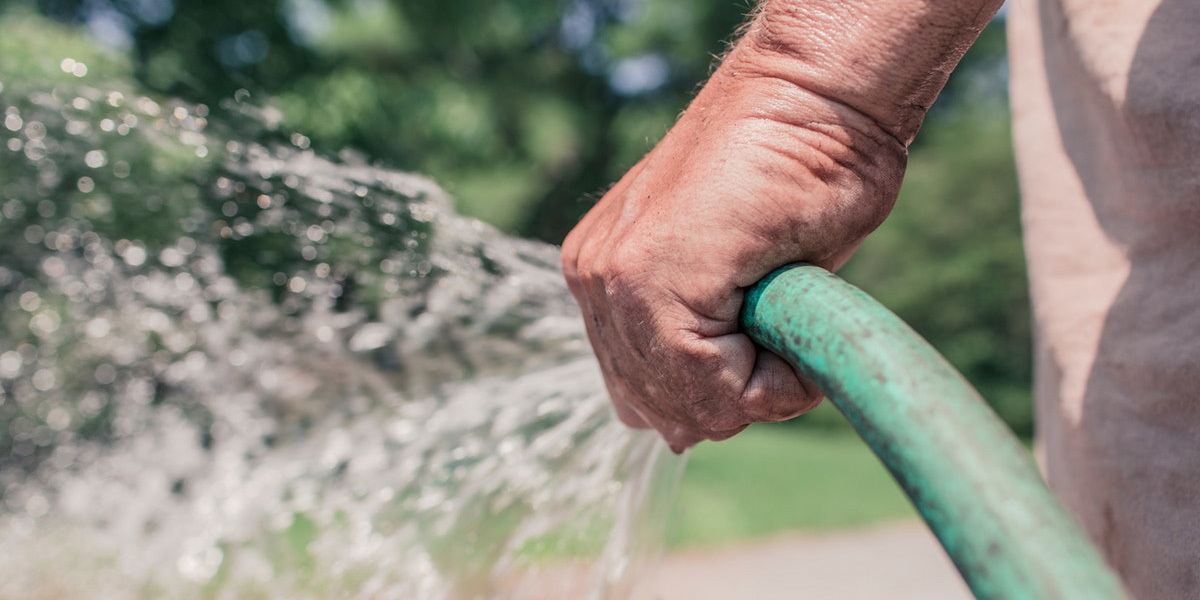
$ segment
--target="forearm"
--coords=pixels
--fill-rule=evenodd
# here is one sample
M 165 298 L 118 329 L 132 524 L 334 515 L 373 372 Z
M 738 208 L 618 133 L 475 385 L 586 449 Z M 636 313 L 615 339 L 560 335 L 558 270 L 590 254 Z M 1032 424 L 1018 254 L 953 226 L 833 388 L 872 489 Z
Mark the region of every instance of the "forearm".
M 1002 4 L 1002 0 L 764 0 L 745 33 L 729 57 L 727 66 L 740 76 L 774 78 L 864 114 L 905 145 L 916 135 L 926 111 L 940 92 L 953 68 Z
M 780 358 L 758 348 L 738 330 L 743 290 L 780 265 L 801 260 L 835 268 L 887 214 L 896 198 L 907 155 L 907 145 L 950 72 L 998 6 L 1000 0 L 765 0 L 744 34 L 669 133 L 599 201 L 563 244 L 563 270 L 577 300 L 620 419 L 634 427 L 656 427 L 677 452 L 703 439 L 725 439 L 751 422 L 781 420 L 811 409 L 819 395 Z

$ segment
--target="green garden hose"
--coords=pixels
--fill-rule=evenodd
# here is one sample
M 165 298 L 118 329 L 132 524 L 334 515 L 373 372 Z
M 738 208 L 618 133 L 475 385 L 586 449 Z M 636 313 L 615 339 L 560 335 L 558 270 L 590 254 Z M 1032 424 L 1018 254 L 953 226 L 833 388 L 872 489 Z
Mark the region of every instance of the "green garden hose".
M 903 321 L 865 293 L 815 265 L 782 267 L 748 291 L 742 317 L 743 328 L 755 341 L 778 354 L 816 382 L 888 468 L 930 526 L 977 598 L 1106 600 L 1126 597 L 1122 584 L 1044 484 L 1026 450 L 958 372 Z

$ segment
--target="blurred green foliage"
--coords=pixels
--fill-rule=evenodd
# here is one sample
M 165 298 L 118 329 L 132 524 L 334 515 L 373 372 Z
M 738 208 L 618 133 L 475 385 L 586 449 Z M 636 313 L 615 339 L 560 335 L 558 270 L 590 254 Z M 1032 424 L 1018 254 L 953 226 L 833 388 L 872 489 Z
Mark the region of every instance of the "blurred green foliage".
M 131 47 L 138 78 L 153 90 L 208 104 L 243 88 L 281 108 L 288 128 L 308 132 L 317 148 L 332 151 L 351 146 L 388 165 L 428 173 L 447 186 L 465 211 L 511 230 L 556 242 L 589 205 L 583 198 L 614 180 L 666 130 L 748 7 L 732 1 L 682 2 L 672 0 L 279 0 L 33 0 L 43 13 L 88 27 L 115 43 Z
M 750 8 L 748 2 L 731 0 L 81 0 L 0 0 L 0 10 L 32 10 L 90 31 L 104 43 L 127 51 L 129 71 L 149 90 L 211 104 L 235 94 L 280 108 L 284 128 L 306 132 L 316 148 L 331 153 L 352 148 L 383 164 L 431 174 L 452 192 L 463 212 L 483 218 L 511 232 L 557 242 L 607 185 L 637 160 L 670 126 Z M 891 219 L 870 239 L 843 273 L 896 311 L 944 352 L 1019 432 L 1029 433 L 1030 333 L 1016 187 L 1006 111 L 1004 22 L 989 27 L 955 74 L 913 148 L 903 195 Z M 17 77 L 24 67 L 3 57 L 31 54 L 5 51 L 0 34 L 0 80 Z M 90 52 L 64 41 L 58 52 L 37 61 Z M 841 423 L 823 411 L 801 423 Z

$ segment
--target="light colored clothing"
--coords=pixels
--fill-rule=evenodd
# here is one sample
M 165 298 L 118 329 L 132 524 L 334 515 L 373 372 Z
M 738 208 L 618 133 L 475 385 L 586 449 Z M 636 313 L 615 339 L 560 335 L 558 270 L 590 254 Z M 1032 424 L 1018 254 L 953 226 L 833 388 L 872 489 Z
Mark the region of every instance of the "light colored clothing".
M 1200 0 L 1012 0 L 1009 16 L 1013 114 L 1036 333 L 1036 398 L 1039 457 L 1052 487 L 1081 522 L 1138 599 L 1200 598 Z

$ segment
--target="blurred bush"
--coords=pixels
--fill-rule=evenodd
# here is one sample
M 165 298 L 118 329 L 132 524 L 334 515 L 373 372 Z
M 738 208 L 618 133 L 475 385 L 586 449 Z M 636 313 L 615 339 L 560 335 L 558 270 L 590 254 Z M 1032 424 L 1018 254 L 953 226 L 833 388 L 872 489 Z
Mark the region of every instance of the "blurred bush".
M 88 28 L 110 44 L 130 48 L 137 75 L 150 89 L 208 104 L 244 89 L 281 107 L 287 128 L 310 132 L 316 148 L 330 150 L 351 146 L 388 165 L 426 173 L 445 183 L 465 212 L 518 232 L 557 242 L 589 204 L 582 199 L 619 176 L 666 129 L 747 9 L 736 2 L 655 0 L 253 0 L 35 0 L 42 13 Z
M 747 12 L 749 4 L 724 0 L 217 0 L 0 0 L 0 11 L 34 11 L 90 32 L 100 43 L 126 52 L 128 64 L 116 61 L 150 90 L 210 104 L 235 95 L 279 107 L 284 128 L 307 132 L 315 148 L 331 153 L 350 147 L 383 164 L 431 174 L 453 192 L 461 210 L 516 233 L 557 242 L 604 188 L 621 175 L 667 130 Z M 1029 432 L 1030 334 L 1016 189 L 1006 110 L 1004 22 L 989 27 L 955 74 L 913 148 L 907 179 L 895 214 L 865 245 L 843 274 L 890 306 L 941 349 L 1019 432 Z M 0 35 L 0 81 L 19 76 L 24 61 L 57 61 L 67 54 L 85 55 L 89 49 L 63 46 L 52 55 L 3 47 L 5 35 Z M 841 422 L 820 414 L 800 422 Z

